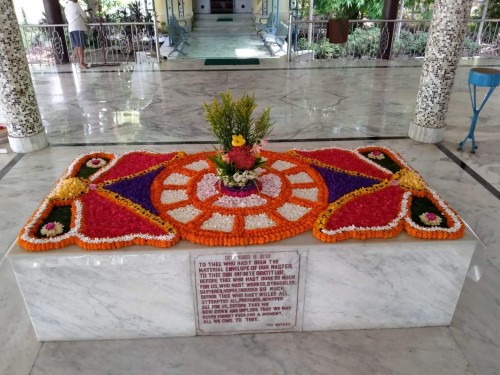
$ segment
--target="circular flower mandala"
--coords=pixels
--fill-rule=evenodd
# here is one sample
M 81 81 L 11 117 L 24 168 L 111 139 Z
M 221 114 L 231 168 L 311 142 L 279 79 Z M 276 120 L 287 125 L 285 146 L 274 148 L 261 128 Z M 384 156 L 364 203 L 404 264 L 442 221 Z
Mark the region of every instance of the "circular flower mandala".
M 293 236 L 310 229 L 319 213 L 326 208 L 328 197 L 328 190 L 319 173 L 299 160 L 284 154 L 263 151 L 262 155 L 266 158 L 266 168 L 259 168 L 259 188 L 248 194 L 236 195 L 218 187 L 218 179 L 215 167 L 205 153 L 194 154 L 174 162 L 156 178 L 152 186 L 152 202 L 163 219 L 176 225 L 182 237 L 193 242 L 213 246 L 221 246 L 259 244 L 276 241 Z M 186 178 L 179 178 L 180 174 Z

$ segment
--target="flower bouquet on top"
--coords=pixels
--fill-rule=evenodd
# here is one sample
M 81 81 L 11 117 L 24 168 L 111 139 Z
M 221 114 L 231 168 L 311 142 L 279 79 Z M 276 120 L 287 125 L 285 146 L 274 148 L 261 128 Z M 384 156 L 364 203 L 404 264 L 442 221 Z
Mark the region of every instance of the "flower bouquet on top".
M 245 92 L 240 99 L 234 100 L 230 91 L 220 94 L 220 103 L 215 97 L 211 103 L 203 103 L 206 118 L 210 125 L 212 134 L 219 140 L 221 146 L 214 157 L 208 157 L 215 163 L 219 180 L 224 186 L 235 190 L 244 189 L 249 186 L 258 188 L 257 175 L 256 169 L 264 166 L 265 160 L 260 155 L 260 151 L 267 142 L 263 139 L 270 134 L 272 124 L 270 120 L 270 107 L 265 108 L 260 117 L 254 119 L 252 115 L 256 107 L 255 98 Z

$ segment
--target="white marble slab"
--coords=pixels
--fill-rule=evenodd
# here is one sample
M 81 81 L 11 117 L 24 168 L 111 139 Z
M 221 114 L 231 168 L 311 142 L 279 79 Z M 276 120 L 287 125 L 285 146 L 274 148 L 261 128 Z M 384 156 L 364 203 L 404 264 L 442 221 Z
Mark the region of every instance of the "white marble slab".
M 8 261 L 0 261 L 0 361 L 0 374 L 4 375 L 18 375 L 29 374 L 33 364 L 39 352 L 41 345 L 37 340 L 28 314 L 25 308 L 23 299 L 19 291 L 14 274 Z
M 19 285 L 25 300 L 37 336 L 40 341 L 65 340 L 143 338 L 178 336 L 190 336 L 195 334 L 194 312 L 189 271 L 189 253 L 159 251 L 149 248 L 148 251 L 128 251 L 101 253 L 66 252 L 45 254 L 20 254 L 11 258 Z
M 170 249 L 155 249 L 135 246 L 129 250 L 102 252 L 85 252 L 73 247 L 67 249 L 42 253 L 26 253 L 14 244 L 8 255 L 12 264 L 38 338 L 42 341 L 163 337 L 196 335 L 194 272 L 189 260 L 201 254 L 224 254 L 282 252 L 287 251 L 300 252 L 301 265 L 297 312 L 297 325 L 290 330 L 324 330 L 436 326 L 449 324 L 476 244 L 475 237 L 468 233 L 464 239 L 449 241 L 427 241 L 415 239 L 403 234 L 394 240 L 351 241 L 335 244 L 321 243 L 308 232 L 296 237 L 263 246 L 224 248 L 207 248 L 184 241 Z M 233 333 L 235 328 L 229 325 L 226 331 L 219 329 L 216 333 Z M 251 331 L 266 331 L 266 327 L 251 326 Z
M 406 236 L 401 236 L 393 241 L 352 241 L 311 250 L 309 254 L 307 286 L 304 310 L 304 331 L 370 328 L 391 328 L 437 326 L 448 326 L 451 322 L 453 315 L 474 249 L 475 242 L 469 238 L 458 241 L 415 241 Z

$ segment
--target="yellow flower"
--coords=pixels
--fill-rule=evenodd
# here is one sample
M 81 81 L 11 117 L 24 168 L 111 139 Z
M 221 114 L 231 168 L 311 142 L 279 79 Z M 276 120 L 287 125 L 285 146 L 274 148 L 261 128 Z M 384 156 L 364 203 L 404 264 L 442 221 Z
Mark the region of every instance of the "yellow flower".
M 84 193 L 88 192 L 88 180 L 77 177 L 71 177 L 64 180 L 59 187 L 57 191 L 51 195 L 51 198 L 60 199 L 73 199 Z
M 399 185 L 405 189 L 414 190 L 421 190 L 421 191 L 425 190 L 425 184 L 421 178 L 418 174 L 410 170 L 406 169 L 402 169 L 402 170 L 398 172 L 395 176 L 397 179 L 399 176 Z
M 232 138 L 232 146 L 234 146 L 236 147 L 245 145 L 246 142 L 242 135 L 233 135 Z

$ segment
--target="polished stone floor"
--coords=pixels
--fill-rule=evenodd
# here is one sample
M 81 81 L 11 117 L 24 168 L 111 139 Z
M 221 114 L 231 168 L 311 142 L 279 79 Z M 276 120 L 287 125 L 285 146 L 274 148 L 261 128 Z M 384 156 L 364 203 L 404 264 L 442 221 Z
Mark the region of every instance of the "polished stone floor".
M 480 116 L 476 133 L 479 148 L 476 154 L 456 149 L 467 132 L 472 115 L 466 83 L 468 71 L 475 61 L 463 61 L 458 71 L 448 113 L 445 140 L 438 145 L 418 143 L 406 137 L 413 113 L 421 69 L 418 62 L 382 64 L 370 61 L 332 64 L 296 62 L 289 66 L 281 61 L 269 62 L 251 70 L 246 67 L 224 70 L 204 67 L 199 61 L 181 63 L 168 60 L 160 66 L 147 64 L 93 69 L 82 72 L 73 67 L 45 69 L 34 67 L 32 76 L 50 147 L 30 154 L 0 154 L 0 272 L 0 374 L 10 375 L 143 374 L 331 374 L 339 375 L 378 374 L 500 374 L 500 368 L 500 111 L 500 92 L 495 92 Z M 477 248 L 450 327 L 302 333 L 252 334 L 232 336 L 106 341 L 38 342 L 5 254 L 21 227 L 74 157 L 88 151 L 103 150 L 122 152 L 134 149 L 191 151 L 211 149 L 213 141 L 200 105 L 228 88 L 237 96 L 247 91 L 255 94 L 259 107 L 271 105 L 274 124 L 270 147 L 274 150 L 331 146 L 352 147 L 368 144 L 385 145 L 397 151 L 456 209 L 485 245 Z

